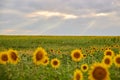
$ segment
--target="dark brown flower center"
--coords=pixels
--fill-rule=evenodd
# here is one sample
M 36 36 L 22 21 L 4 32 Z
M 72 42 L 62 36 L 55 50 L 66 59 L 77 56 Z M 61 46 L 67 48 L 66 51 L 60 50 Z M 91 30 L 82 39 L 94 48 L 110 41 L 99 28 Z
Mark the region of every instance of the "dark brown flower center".
M 15 52 L 11 52 L 11 58 L 16 61 L 18 57 L 17 56 Z
M 2 58 L 3 61 L 8 61 L 8 56 L 5 54 L 3 54 L 1 58 Z
M 113 54 L 109 51 L 107 51 L 106 55 L 112 56 L 111 55 Z
M 87 66 L 83 66 L 83 69 L 86 70 L 87 68 Z
M 42 59 L 43 59 L 43 55 L 39 50 L 36 54 L 36 60 L 38 61 Z
M 117 63 L 120 64 L 120 57 L 117 57 L 116 60 Z
M 49 51 L 54 52 L 54 50 L 52 49 Z
M 76 80 L 80 80 L 80 76 L 81 77 L 79 73 L 77 73 L 76 76 Z
M 83 56 L 84 57 L 86 57 L 85 53 Z
M 85 51 L 88 52 L 88 50 Z
M 80 53 L 79 52 L 75 52 L 74 55 L 75 58 L 80 58 Z
M 60 51 L 57 52 L 60 54 Z
M 106 58 L 104 62 L 106 63 L 104 64 L 110 64 L 110 59 L 108 58 Z
M 58 65 L 58 61 L 53 61 L 53 65 Z
M 119 47 L 117 44 L 116 47 Z
M 44 63 L 47 63 L 48 61 L 49 60 L 45 59 Z
M 107 75 L 107 73 L 105 69 L 99 66 L 95 68 L 92 74 L 95 80 L 104 80 Z

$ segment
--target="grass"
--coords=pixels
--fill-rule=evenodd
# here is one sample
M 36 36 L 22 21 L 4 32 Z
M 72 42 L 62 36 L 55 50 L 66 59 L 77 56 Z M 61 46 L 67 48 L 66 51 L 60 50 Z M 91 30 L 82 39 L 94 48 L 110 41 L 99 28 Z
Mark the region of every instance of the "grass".
M 101 62 L 101 61 L 103 57 L 103 53 L 106 48 L 110 48 L 116 53 L 114 54 L 118 54 L 120 50 L 120 37 L 118 36 L 76 36 L 2 36 L 1 34 L 0 39 L 0 52 L 5 51 L 6 51 L 11 48 L 18 51 L 20 59 L 21 59 L 19 63 L 17 65 L 13 65 L 9 64 L 5 65 L 0 64 L 0 79 L 3 80 L 72 80 L 73 78 L 73 73 L 76 68 L 80 68 L 81 65 L 85 63 L 89 64 L 89 68 L 91 64 L 95 62 Z M 46 50 L 49 55 L 50 60 L 54 58 L 58 58 L 61 62 L 61 64 L 59 68 L 57 69 L 52 68 L 50 64 L 46 66 L 37 66 L 33 63 L 32 59 L 32 55 L 35 50 L 38 47 L 42 47 Z M 71 56 L 70 55 L 72 50 L 76 49 L 80 49 L 81 47 L 83 54 L 86 54 L 87 56 L 86 58 L 77 63 L 71 60 Z M 111 80 L 119 80 L 120 78 L 120 69 L 115 67 L 114 63 L 109 70 Z M 83 80 L 88 80 L 88 76 L 87 72 L 85 73 L 83 73 L 85 79 Z M 53 49 L 56 52 L 52 52 L 49 50 Z M 59 51 L 60 53 L 60 54 L 58 53 Z

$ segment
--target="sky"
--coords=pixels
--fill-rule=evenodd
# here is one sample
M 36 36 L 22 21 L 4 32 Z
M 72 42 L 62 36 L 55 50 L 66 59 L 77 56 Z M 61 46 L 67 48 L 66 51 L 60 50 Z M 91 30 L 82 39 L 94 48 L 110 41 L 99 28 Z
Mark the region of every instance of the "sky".
M 88 35 L 112 35 L 119 36 L 120 34 L 120 0 L 0 0 L 0 35 L 76 35 L 81 36 Z

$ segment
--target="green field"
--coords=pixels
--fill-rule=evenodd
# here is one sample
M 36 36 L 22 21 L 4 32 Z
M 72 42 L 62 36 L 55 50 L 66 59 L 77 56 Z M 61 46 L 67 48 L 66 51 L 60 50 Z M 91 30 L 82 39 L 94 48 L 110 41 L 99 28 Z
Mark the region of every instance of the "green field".
M 7 65 L 0 64 L 0 80 L 73 80 L 73 76 L 74 70 L 78 68 L 79 69 L 82 64 L 87 63 L 90 69 L 91 64 L 95 63 L 96 62 L 101 62 L 104 55 L 104 51 L 108 49 L 114 51 L 114 54 L 120 54 L 120 37 L 118 36 L 0 36 L 0 52 L 6 51 L 10 49 L 12 49 L 17 50 L 20 58 L 20 62 L 18 64 L 14 65 L 8 63 Z M 58 69 L 55 69 L 51 67 L 51 63 L 46 66 L 41 65 L 37 66 L 33 63 L 32 56 L 34 52 L 38 47 L 41 47 L 45 49 L 49 56 L 49 60 L 56 58 L 60 60 L 60 65 Z M 76 50 L 74 49 L 81 49 L 82 53 L 86 55 L 86 58 L 82 59 L 81 61 L 77 62 L 72 61 L 71 57 L 70 55 L 72 50 Z M 120 68 L 116 67 L 113 62 L 111 67 L 107 70 L 109 70 L 111 80 L 120 80 Z M 87 72 L 83 73 L 84 80 L 88 80 L 88 75 L 89 69 Z M 53 50 L 53 52 L 50 51 Z

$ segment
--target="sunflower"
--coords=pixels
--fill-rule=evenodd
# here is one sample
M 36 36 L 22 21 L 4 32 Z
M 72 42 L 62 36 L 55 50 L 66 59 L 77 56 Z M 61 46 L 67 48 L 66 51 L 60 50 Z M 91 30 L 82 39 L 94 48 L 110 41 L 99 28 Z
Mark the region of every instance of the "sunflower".
M 55 58 L 51 60 L 51 66 L 56 69 L 57 68 L 60 66 L 60 61 L 56 58 Z
M 119 45 L 115 45 L 115 48 L 119 48 Z
M 0 55 L 0 64 L 6 64 L 8 62 L 9 58 L 8 57 L 8 53 L 6 52 L 1 52 Z
M 104 51 L 104 48 L 101 48 L 101 51 Z
M 83 76 L 82 72 L 78 69 L 77 68 L 74 72 L 74 79 L 72 80 L 83 80 Z
M 61 52 L 62 51 L 58 50 L 57 53 L 60 54 Z
M 72 60 L 77 62 L 80 61 L 83 57 L 82 51 L 77 49 L 75 51 L 74 49 L 71 53 Z
M 33 62 L 37 65 L 43 64 L 41 63 L 45 60 L 45 56 L 47 56 L 47 52 L 41 47 L 40 47 L 38 48 L 37 48 L 33 54 Z
M 81 70 L 84 72 L 88 71 L 88 65 L 87 64 L 83 64 L 82 66 L 81 64 Z
M 9 62 L 13 64 L 17 64 L 19 60 L 18 56 L 18 52 L 16 50 L 10 49 L 8 52 Z
M 89 50 L 86 49 L 87 50 L 85 50 L 87 54 Z
M 88 74 L 89 74 L 89 78 L 88 76 L 89 80 L 110 80 L 109 73 L 106 66 L 104 64 L 98 63 L 94 63 L 91 67 L 91 69 Z
M 85 54 L 83 54 L 83 58 L 86 58 L 87 55 Z
M 114 59 L 114 64 L 118 67 L 120 67 L 120 54 L 119 54 L 115 56 Z
M 81 50 L 82 50 L 82 48 L 78 48 Z
M 109 56 L 113 57 L 114 56 L 114 52 L 111 50 L 105 50 L 104 53 L 105 56 Z
M 49 59 L 46 55 L 42 63 L 42 65 L 46 66 L 47 65 L 49 64 Z
M 50 53 L 51 51 L 53 54 L 54 50 L 55 49 L 50 49 Z
M 115 46 L 111 45 L 112 48 Z
M 112 64 L 112 57 L 108 56 L 104 56 L 103 60 L 102 58 L 102 63 L 106 65 L 108 67 L 110 67 Z

